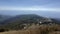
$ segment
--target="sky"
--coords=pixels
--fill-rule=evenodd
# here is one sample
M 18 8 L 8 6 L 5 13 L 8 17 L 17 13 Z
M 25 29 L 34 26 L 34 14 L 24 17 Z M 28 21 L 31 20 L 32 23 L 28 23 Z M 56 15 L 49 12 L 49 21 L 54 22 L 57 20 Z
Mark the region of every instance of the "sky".
M 60 0 L 0 0 L 0 10 L 19 10 L 17 11 L 23 10 L 27 10 L 38 11 L 38 10 L 41 11 L 60 11 Z
M 29 11 L 30 13 L 35 13 L 36 12 L 36 14 L 40 14 L 38 12 L 42 12 L 40 13 L 41 15 L 48 16 L 47 14 L 51 15 L 53 15 L 49 17 L 54 17 L 54 15 L 59 16 L 59 13 L 60 13 L 60 0 L 0 0 L 0 14 L 6 14 L 6 15 L 11 14 L 12 16 L 14 14 L 16 15 L 16 14 L 20 14 L 21 13 L 21 14 L 24 14 L 24 11 Z M 18 13 L 17 11 L 19 11 Z M 25 12 L 26 14 L 27 12 Z M 39 11 L 37 12 L 37 11 Z M 49 12 L 47 13 L 47 12 Z M 8 12 L 9 11 L 9 12 Z M 32 12 L 31 11 L 32 11 Z M 12 14 L 11 13 L 12 13 Z M 42 14 L 41 13 L 42 13 Z

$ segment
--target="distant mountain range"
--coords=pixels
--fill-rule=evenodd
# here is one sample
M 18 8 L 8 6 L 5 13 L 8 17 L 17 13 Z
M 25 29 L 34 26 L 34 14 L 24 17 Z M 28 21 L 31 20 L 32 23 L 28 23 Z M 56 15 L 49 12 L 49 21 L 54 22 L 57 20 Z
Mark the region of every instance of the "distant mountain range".
M 0 21 L 1 23 L 0 24 L 4 24 L 13 23 L 21 23 L 19 24 L 28 23 L 36 23 L 41 20 L 46 19 L 50 19 L 54 22 L 58 22 L 59 24 L 60 20 L 54 18 L 50 18 L 44 17 L 34 14 L 26 14 L 24 15 L 18 15 L 13 17 L 9 16 L 2 16 L 1 14 Z
M 60 24 L 60 20 L 58 18 L 58 20 L 54 18 L 50 18 L 44 17 L 34 14 L 23 14 L 25 15 L 21 15 L 13 16 L 14 17 L 10 16 L 0 15 L 0 28 L 11 29 L 17 29 L 24 28 L 25 25 L 22 24 L 34 24 L 32 23 L 36 24 L 40 24 L 39 23 L 42 22 L 41 24 L 50 24 L 51 23 Z
M 3 24 L 10 23 L 32 23 L 37 22 L 37 19 L 41 20 L 43 17 L 33 14 L 27 14 L 29 15 L 25 14 L 27 15 L 18 15 L 14 17 L 12 17 L 2 22 Z
M 0 15 L 0 22 L 4 22 L 3 21 L 8 19 L 12 17 L 13 16 L 4 15 Z
M 5 11 L 0 11 L 0 14 L 3 15 L 11 15 L 12 16 L 25 14 L 36 14 L 40 16 L 48 17 L 53 18 L 60 18 L 60 12 L 56 11 L 12 11 L 8 10 L 8 11 L 3 10 Z

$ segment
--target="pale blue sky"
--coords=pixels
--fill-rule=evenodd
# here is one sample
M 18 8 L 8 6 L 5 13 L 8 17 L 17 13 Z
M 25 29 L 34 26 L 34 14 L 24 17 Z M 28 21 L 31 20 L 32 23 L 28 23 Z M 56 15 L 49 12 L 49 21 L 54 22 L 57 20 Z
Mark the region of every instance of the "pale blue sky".
M 0 0 L 0 10 L 42 10 L 40 11 L 44 10 L 48 10 L 46 11 L 50 10 L 55 11 L 53 10 L 57 11 L 60 11 L 60 10 L 57 9 L 60 9 L 60 0 Z
M 32 14 L 38 14 L 44 16 L 55 17 L 60 17 L 59 15 L 60 13 L 60 0 L 0 0 L 0 14 L 9 15 L 15 15 L 22 14 L 26 14 L 30 12 L 31 15 Z M 29 11 L 29 12 L 25 12 L 25 11 Z M 18 12 L 17 13 L 17 11 L 18 11 Z M 37 11 L 38 11 L 38 12 L 37 13 Z M 55 15 L 56 16 L 54 16 L 54 15 Z

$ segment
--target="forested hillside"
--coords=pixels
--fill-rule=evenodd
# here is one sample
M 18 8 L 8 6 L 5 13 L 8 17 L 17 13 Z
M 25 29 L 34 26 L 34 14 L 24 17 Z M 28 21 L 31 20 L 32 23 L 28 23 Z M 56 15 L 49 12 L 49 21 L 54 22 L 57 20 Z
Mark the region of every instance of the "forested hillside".
M 25 26 L 27 28 L 33 24 L 37 25 L 38 23 L 38 25 L 45 24 L 50 24 L 54 23 L 55 25 L 55 19 L 51 19 L 51 18 L 44 17 L 34 14 L 27 14 L 23 15 L 18 15 L 5 20 L 1 22 L 0 23 L 0 29 L 9 30 L 19 30 L 24 29 Z M 6 16 L 6 18 L 7 18 L 7 17 Z M 40 24 L 40 22 L 41 22 L 41 23 Z

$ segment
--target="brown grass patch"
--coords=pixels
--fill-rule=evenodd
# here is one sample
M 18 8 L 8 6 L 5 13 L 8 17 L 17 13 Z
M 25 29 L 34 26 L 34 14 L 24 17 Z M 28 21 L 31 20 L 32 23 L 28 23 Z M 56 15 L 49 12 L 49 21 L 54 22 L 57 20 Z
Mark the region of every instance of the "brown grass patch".
M 60 25 L 39 25 L 41 26 L 35 25 L 30 26 L 27 30 L 25 30 L 13 31 L 6 32 L 0 33 L 1 34 L 55 34 L 56 30 L 58 33 L 59 34 L 60 34 L 58 31 L 60 31 Z

